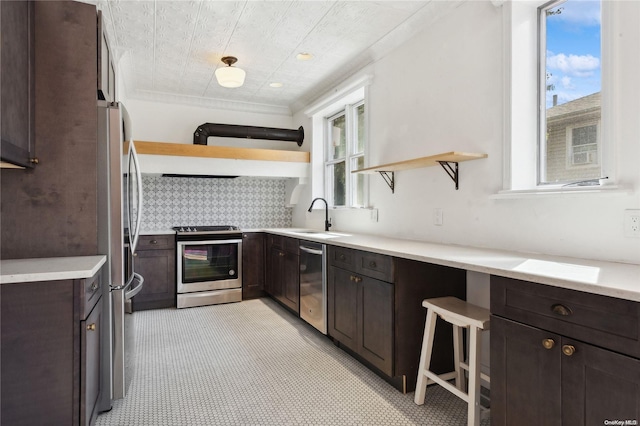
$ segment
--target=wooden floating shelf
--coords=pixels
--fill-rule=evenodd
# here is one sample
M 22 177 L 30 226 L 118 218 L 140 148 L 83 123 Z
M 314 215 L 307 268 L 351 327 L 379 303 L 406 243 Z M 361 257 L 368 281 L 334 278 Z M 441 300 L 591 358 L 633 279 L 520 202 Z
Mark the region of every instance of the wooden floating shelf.
M 352 171 L 352 173 L 357 173 L 372 174 L 379 173 L 391 189 L 393 194 L 395 187 L 395 179 L 394 172 L 404 170 L 440 165 L 454 181 L 456 190 L 458 189 L 458 178 L 459 174 L 458 167 L 458 162 L 487 158 L 488 154 L 456 152 L 454 151 L 430 156 L 380 165 Z
M 310 153 L 303 151 L 296 151 L 265 149 L 244 148 L 221 146 L 215 146 L 188 144 L 142 141 L 134 141 L 137 153 L 143 155 L 184 156 L 191 157 L 245 160 L 270 161 L 291 162 L 310 163 Z M 125 144 L 125 153 L 128 148 L 128 144 Z

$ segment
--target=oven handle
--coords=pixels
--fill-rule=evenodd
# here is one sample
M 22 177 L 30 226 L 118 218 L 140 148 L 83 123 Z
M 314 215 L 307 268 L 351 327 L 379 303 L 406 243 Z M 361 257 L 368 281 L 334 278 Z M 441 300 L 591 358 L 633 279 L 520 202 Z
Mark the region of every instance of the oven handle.
M 187 245 L 193 245 L 216 244 L 222 244 L 237 243 L 241 243 L 243 239 L 223 240 L 205 240 L 203 241 L 199 240 L 195 241 L 181 240 L 178 239 L 177 244 L 182 246 Z

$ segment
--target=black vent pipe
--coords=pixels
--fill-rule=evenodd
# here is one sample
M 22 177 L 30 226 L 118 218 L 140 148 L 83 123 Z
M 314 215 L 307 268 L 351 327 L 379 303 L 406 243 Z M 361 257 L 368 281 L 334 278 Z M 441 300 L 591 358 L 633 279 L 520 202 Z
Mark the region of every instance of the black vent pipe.
M 201 145 L 207 145 L 207 137 L 212 136 L 255 139 L 277 140 L 297 142 L 298 147 L 302 145 L 304 137 L 304 130 L 301 125 L 297 130 L 250 126 L 209 123 L 204 123 L 195 129 L 193 143 Z

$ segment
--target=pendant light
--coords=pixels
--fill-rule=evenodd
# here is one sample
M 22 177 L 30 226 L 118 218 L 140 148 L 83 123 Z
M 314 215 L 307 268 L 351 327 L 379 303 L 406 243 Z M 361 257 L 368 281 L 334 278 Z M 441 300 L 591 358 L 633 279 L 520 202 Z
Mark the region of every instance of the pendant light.
M 231 66 L 237 61 L 237 58 L 230 56 L 221 57 L 221 61 L 227 65 L 227 67 L 220 67 L 214 72 L 219 85 L 228 88 L 236 88 L 243 85 L 246 73 L 243 69 Z

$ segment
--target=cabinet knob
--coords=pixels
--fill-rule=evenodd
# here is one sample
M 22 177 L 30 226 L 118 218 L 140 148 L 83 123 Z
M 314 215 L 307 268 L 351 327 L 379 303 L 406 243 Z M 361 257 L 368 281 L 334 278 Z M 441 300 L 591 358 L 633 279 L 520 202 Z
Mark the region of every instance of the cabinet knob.
M 339 255 L 339 260 L 343 261 L 347 258 L 346 257 L 344 254 L 340 254 L 342 255 Z
M 39 164 L 39 159 L 36 157 L 32 158 L 29 159 L 29 161 L 33 164 L 37 164 L 35 165 Z
M 552 339 L 548 338 L 542 340 L 542 344 L 545 349 L 552 349 L 555 345 L 555 341 Z
M 369 263 L 369 267 L 374 268 L 378 267 L 377 266 L 376 262 L 374 261 L 370 261 Z
M 563 316 L 569 316 L 573 313 L 571 309 L 561 304 L 555 304 L 551 306 L 551 310 L 556 314 Z
M 280 252 L 277 254 L 281 257 L 284 257 L 285 255 L 285 253 L 284 252 Z
M 90 324 L 89 323 L 86 327 L 87 330 L 90 331 L 95 331 L 96 329 L 96 324 L 94 323 Z
M 563 345 L 562 347 L 562 351 L 564 355 L 568 356 L 572 356 L 576 351 L 576 348 L 572 345 Z
M 157 240 L 153 239 L 155 240 L 151 240 L 150 243 L 155 245 L 156 243 L 157 245 Z
M 362 281 L 362 278 L 358 276 L 355 276 L 354 279 L 355 282 L 358 283 Z
M 98 288 L 99 287 L 97 282 L 93 282 L 90 288 L 93 291 L 97 290 Z

